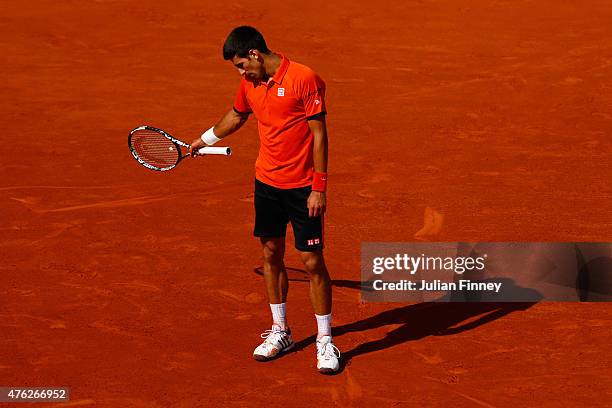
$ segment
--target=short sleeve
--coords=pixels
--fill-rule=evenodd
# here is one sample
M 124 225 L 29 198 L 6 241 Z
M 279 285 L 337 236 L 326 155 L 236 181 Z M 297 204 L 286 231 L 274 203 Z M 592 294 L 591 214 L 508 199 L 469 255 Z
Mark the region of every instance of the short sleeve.
M 239 86 L 235 99 L 233 108 L 237 113 L 241 114 L 245 114 L 252 113 L 252 110 L 248 102 L 246 94 L 246 84 L 247 86 L 246 80 L 242 79 Z
M 325 99 L 325 83 L 320 77 L 313 72 L 308 72 L 300 83 L 299 92 L 300 97 L 303 103 L 307 119 L 315 118 L 327 113 L 326 112 Z

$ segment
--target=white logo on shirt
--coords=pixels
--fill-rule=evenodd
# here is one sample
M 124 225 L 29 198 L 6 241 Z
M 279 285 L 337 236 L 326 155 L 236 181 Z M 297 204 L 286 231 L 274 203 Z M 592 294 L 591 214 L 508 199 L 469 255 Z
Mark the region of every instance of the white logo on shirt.
M 320 101 L 318 100 L 316 100 L 314 101 L 316 105 L 320 104 Z
M 277 92 L 277 96 L 284 96 L 285 89 L 283 88 L 278 88 Z

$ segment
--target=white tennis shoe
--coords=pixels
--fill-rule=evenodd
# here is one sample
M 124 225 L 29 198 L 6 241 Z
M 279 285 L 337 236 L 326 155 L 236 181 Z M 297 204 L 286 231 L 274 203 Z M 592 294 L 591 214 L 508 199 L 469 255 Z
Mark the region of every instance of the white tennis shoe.
M 295 345 L 292 338 L 290 329 L 282 330 L 279 325 L 273 324 L 271 329 L 266 331 L 259 336 L 265 340 L 254 350 L 253 358 L 258 361 L 266 361 L 274 358 L 282 353 L 292 349 Z
M 317 368 L 320 373 L 325 374 L 335 374 L 339 369 L 339 359 L 341 354 L 338 348 L 333 343 L 331 336 L 323 336 L 322 338 L 317 340 L 316 344 L 317 348 Z

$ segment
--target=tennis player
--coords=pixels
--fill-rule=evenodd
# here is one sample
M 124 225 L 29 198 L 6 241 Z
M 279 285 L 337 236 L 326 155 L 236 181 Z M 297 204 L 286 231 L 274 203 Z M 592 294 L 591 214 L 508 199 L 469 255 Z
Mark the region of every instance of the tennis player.
M 328 144 L 326 127 L 325 82 L 309 68 L 290 60 L 281 54 L 270 51 L 262 35 L 254 27 L 242 26 L 234 29 L 224 42 L 223 57 L 231 62 L 242 77 L 232 109 L 223 116 L 220 121 L 191 143 L 192 151 L 215 143 L 238 130 L 252 113 L 257 117 L 260 142 L 259 154 L 256 161 L 254 194 L 255 216 L 254 235 L 259 238 L 263 248 L 264 279 L 273 319 L 272 327 L 261 335 L 264 340 L 254 351 L 253 357 L 259 361 L 267 361 L 294 347 L 291 331 L 287 322 L 286 307 L 288 280 L 284 262 L 286 228 L 290 221 L 294 232 L 295 244 L 310 280 L 310 297 L 317 323 L 317 367 L 320 373 L 331 374 L 338 371 L 340 352 L 332 341 L 331 324 L 332 295 L 330 278 L 324 260 L 323 218 L 326 207 L 327 166 Z

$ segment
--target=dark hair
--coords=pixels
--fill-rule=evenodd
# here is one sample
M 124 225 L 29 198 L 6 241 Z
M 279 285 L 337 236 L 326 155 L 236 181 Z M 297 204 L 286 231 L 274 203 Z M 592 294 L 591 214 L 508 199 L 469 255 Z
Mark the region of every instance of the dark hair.
M 247 57 L 250 50 L 255 49 L 267 55 L 270 52 L 262 35 L 258 30 L 250 26 L 241 26 L 232 30 L 232 31 L 228 36 L 223 47 L 223 56 L 225 60 L 229 60 L 236 56 L 243 58 Z

